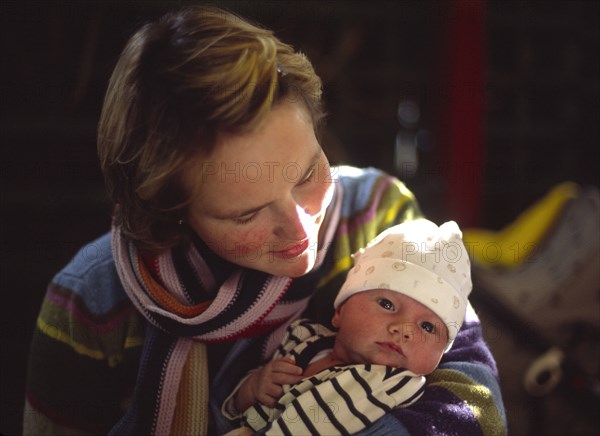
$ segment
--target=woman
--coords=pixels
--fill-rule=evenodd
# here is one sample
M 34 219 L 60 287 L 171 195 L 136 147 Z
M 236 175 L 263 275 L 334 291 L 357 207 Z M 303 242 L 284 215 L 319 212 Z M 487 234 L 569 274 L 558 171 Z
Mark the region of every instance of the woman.
M 24 426 L 25 433 L 218 434 L 233 428 L 218 410 L 224 398 L 248 370 L 269 358 L 289 324 L 303 313 L 323 323 L 329 322 L 333 300 L 352 262 L 349 255 L 390 225 L 421 216 L 414 197 L 400 182 L 376 170 L 330 167 L 316 137 L 322 116 L 321 84 L 309 61 L 266 31 L 222 10 L 191 7 L 143 27 L 129 40 L 112 75 L 100 120 L 98 142 L 100 160 L 115 210 L 112 231 L 82 249 L 50 283 L 37 324 L 30 357 Z M 466 322 L 440 371 L 436 371 L 419 407 L 388 414 L 366 431 L 377 435 L 384 429 L 397 434 L 449 431 L 504 432 L 504 418 L 493 359 L 482 340 L 477 318 Z

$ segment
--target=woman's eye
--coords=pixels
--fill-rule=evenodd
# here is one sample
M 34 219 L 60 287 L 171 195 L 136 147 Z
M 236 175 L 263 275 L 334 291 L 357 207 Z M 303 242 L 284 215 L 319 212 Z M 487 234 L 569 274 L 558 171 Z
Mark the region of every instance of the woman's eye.
M 377 302 L 383 308 L 391 311 L 395 308 L 393 303 L 389 300 L 384 298 L 380 298 Z
M 245 224 L 250 222 L 259 214 L 257 213 L 252 213 L 252 214 L 234 218 L 234 222 L 237 224 Z
M 312 180 L 315 173 L 314 168 L 309 172 L 309 174 L 297 185 L 303 185 L 307 183 Z
M 432 323 L 428 322 L 425 321 L 420 324 L 421 328 L 428 333 L 435 333 L 435 327 Z

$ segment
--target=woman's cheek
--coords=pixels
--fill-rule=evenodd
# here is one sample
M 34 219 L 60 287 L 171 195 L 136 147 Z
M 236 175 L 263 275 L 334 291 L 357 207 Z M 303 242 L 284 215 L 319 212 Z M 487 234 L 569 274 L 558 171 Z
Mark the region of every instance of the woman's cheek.
M 318 190 L 315 196 L 316 197 L 315 212 L 313 214 L 323 213 L 330 204 L 332 200 L 333 196 L 333 189 L 334 187 L 332 183 L 323 182 L 319 185 Z
M 264 252 L 269 251 L 266 242 L 266 240 L 268 233 L 266 228 L 261 227 L 242 232 L 237 234 L 234 243 L 237 254 L 243 257 L 257 256 L 258 258 Z

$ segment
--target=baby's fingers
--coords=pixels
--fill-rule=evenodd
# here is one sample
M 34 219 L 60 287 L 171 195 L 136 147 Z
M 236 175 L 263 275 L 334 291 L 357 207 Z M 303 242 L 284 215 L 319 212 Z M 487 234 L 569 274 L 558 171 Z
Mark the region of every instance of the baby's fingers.
M 293 360 L 287 358 L 285 359 L 276 360 L 272 362 L 272 371 L 275 372 L 284 373 L 294 375 L 301 375 L 303 371 L 301 367 L 297 366 Z
M 272 385 L 265 387 L 259 392 L 256 398 L 258 402 L 266 406 L 272 407 L 275 406 L 278 400 L 281 396 L 283 392 L 281 386 Z
M 272 382 L 278 385 L 293 384 L 299 382 L 303 377 L 296 373 L 276 372 L 271 373 L 271 382 Z

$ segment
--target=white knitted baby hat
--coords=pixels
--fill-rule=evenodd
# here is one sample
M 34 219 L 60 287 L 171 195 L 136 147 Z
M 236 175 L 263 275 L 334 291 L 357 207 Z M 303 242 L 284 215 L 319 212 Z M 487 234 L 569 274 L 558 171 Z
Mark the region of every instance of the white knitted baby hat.
M 439 227 L 431 221 L 419 219 L 394 226 L 381 233 L 363 249 L 354 254 L 355 264 L 349 273 L 333 304 L 336 309 L 349 297 L 359 292 L 375 289 L 388 289 L 407 295 L 429 308 L 439 316 L 448 327 L 449 337 L 448 350 L 462 325 L 468 303 L 467 299 L 472 289 L 470 263 L 467 251 L 462 241 L 462 232 L 454 221 L 447 222 Z

